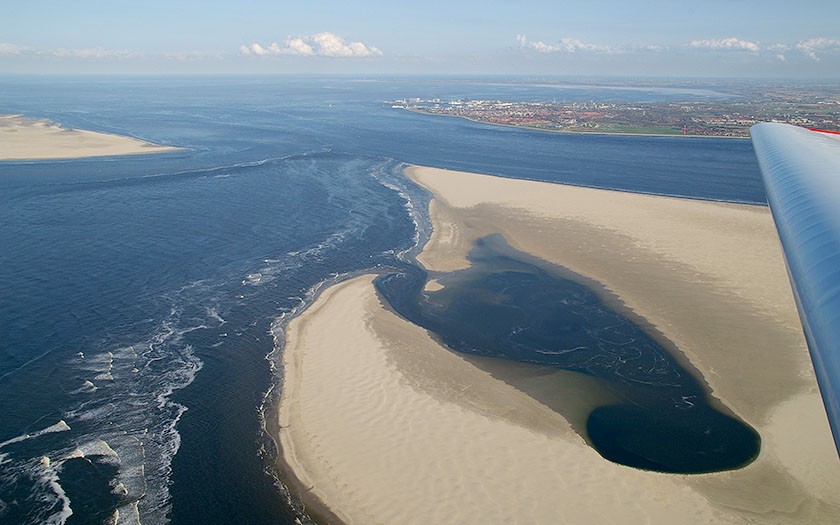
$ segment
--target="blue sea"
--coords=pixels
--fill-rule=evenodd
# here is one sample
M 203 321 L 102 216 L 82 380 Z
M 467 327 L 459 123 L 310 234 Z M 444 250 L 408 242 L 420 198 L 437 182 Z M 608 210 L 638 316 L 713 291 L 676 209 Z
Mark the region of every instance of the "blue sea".
M 157 155 L 56 161 L 0 162 L 0 523 L 290 523 L 306 514 L 273 465 L 276 448 L 265 427 L 282 373 L 277 366 L 285 322 L 308 305 L 323 287 L 360 272 L 386 272 L 412 265 L 410 255 L 428 234 L 427 195 L 401 174 L 408 163 L 519 178 L 703 199 L 762 204 L 765 198 L 750 141 L 729 139 L 570 135 L 501 127 L 392 109 L 385 101 L 400 98 L 648 101 L 717 99 L 727 94 L 701 89 L 604 87 L 522 83 L 499 79 L 354 78 L 288 77 L 189 78 L 1 77 L 0 111 L 53 120 L 69 127 L 128 135 L 186 149 Z

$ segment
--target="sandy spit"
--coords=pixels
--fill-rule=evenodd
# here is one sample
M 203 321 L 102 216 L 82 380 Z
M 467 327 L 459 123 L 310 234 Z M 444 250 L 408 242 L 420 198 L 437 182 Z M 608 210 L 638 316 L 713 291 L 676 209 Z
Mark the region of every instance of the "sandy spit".
M 840 523 L 840 470 L 801 333 L 770 214 L 766 208 L 638 195 L 414 167 L 408 175 L 432 192 L 433 235 L 420 258 L 435 280 L 467 264 L 465 256 L 476 237 L 500 232 L 513 246 L 600 282 L 677 349 L 685 363 L 708 384 L 713 396 L 760 432 L 763 448 L 757 461 L 739 471 L 689 476 L 652 473 L 613 464 L 601 458 L 574 430 L 569 421 L 585 413 L 588 400 L 574 399 L 574 392 L 591 391 L 584 376 L 485 359 L 466 358 L 443 348 L 423 330 L 384 308 L 372 285 L 373 276 L 364 276 L 332 287 L 288 327 L 283 359 L 285 378 L 279 410 L 279 439 L 284 460 L 308 497 L 327 506 L 338 520 L 355 523 Z
M 0 160 L 20 160 L 63 159 L 144 154 L 176 151 L 180 148 L 159 145 L 126 136 L 66 128 L 46 120 L 28 119 L 20 115 L 0 115 Z

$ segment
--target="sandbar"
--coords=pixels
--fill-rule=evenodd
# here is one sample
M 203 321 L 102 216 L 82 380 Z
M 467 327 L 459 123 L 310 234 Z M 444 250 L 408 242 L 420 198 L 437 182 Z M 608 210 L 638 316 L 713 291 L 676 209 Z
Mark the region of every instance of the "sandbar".
M 47 120 L 26 118 L 20 115 L 0 115 L 0 160 L 24 160 L 69 159 L 94 157 L 132 155 L 177 151 L 182 148 L 158 145 L 131 137 L 85 130 L 66 128 Z
M 696 201 L 592 189 L 411 166 L 408 176 L 432 192 L 433 234 L 418 259 L 430 273 L 429 293 L 441 285 L 436 279 L 469 264 L 466 255 L 475 239 L 498 232 L 514 247 L 598 281 L 672 347 L 709 388 L 713 397 L 762 434 L 762 448 L 757 460 L 740 470 L 700 475 L 676 475 L 643 471 L 605 461 L 575 430 L 575 418 L 583 417 L 601 394 L 586 375 L 454 353 L 385 306 L 372 285 L 373 275 L 358 277 L 328 289 L 288 326 L 283 354 L 284 382 L 278 413 L 282 462 L 295 479 L 305 501 L 326 506 L 333 518 L 346 523 L 832 523 L 840 521 L 840 469 L 806 349 L 769 210 L 764 207 Z

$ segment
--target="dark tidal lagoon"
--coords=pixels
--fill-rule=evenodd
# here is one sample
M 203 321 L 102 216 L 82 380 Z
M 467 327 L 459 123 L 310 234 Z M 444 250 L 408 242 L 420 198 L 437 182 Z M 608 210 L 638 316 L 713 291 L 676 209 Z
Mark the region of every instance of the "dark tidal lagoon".
M 605 291 L 595 283 L 569 271 L 514 250 L 498 234 L 478 240 L 469 256 L 472 266 L 439 279 L 444 289 L 424 293 L 425 275 L 419 271 L 381 277 L 377 282 L 378 289 L 399 314 L 434 333 L 447 347 L 469 354 L 506 359 L 569 370 L 594 377 L 623 402 L 595 408 L 588 417 L 583 435 L 605 459 L 637 468 L 670 473 L 701 473 L 739 468 L 753 461 L 761 447 L 758 433 L 711 399 L 705 384 L 681 366 L 673 354 L 675 347 L 667 350 L 632 319 L 632 312 L 621 312 L 616 299 L 604 300 Z

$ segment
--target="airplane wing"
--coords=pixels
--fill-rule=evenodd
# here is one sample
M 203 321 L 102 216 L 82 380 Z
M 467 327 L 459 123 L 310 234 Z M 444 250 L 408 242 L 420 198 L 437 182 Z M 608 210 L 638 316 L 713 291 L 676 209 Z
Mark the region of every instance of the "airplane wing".
M 836 446 L 840 455 L 840 135 L 783 124 L 761 123 L 752 127 L 750 132 L 763 177 L 768 200 L 780 239 L 802 324 Z

